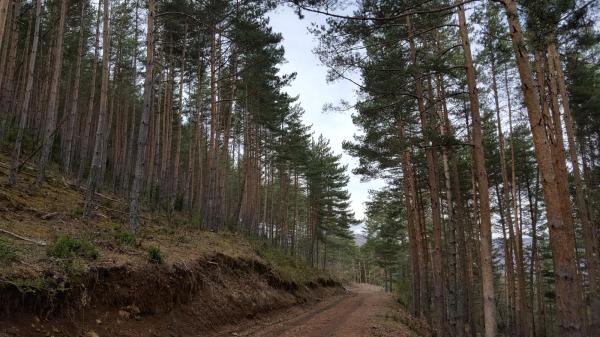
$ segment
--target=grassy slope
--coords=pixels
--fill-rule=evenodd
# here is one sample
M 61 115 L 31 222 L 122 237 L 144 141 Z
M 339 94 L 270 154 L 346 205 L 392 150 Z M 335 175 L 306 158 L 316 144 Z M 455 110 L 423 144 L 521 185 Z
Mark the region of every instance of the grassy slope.
M 163 263 L 171 265 L 190 262 L 220 253 L 231 257 L 258 261 L 269 265 L 282 280 L 299 284 L 307 284 L 328 276 L 285 254 L 281 251 L 261 242 L 250 241 L 237 234 L 228 232 L 216 233 L 200 230 L 190 225 L 189 218 L 181 214 L 173 214 L 169 219 L 157 213 L 143 212 L 142 229 L 136 236 L 126 230 L 126 202 L 113 195 L 102 194 L 98 196 L 98 207 L 93 218 L 87 222 L 81 221 L 81 211 L 83 207 L 83 193 L 63 178 L 51 178 L 49 182 L 39 189 L 34 185 L 34 172 L 25 170 L 16 188 L 5 187 L 8 172 L 7 157 L 0 157 L 0 229 L 43 243 L 38 244 L 17 238 L 5 233 L 0 233 L 0 282 L 18 286 L 24 291 L 33 291 L 37 288 L 47 286 L 47 275 L 57 275 L 65 279 L 76 277 L 95 267 L 125 267 L 132 269 L 144 267 L 159 255 Z

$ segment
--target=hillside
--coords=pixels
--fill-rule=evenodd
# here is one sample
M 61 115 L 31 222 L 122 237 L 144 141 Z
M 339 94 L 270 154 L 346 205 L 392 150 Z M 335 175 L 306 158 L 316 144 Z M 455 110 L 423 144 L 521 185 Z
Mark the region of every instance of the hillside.
M 203 231 L 188 225 L 183 214 L 173 214 L 170 219 L 151 212 L 143 212 L 141 230 L 135 234 L 127 230 L 124 224 L 125 204 L 114 196 L 101 194 L 95 215 L 88 223 L 81 220 L 83 194 L 65 179 L 52 179 L 40 189 L 33 187 L 34 179 L 25 173 L 16 188 L 0 187 L 0 316 L 0 331 L 17 336 L 36 336 L 42 334 L 77 336 L 89 330 L 102 336 L 137 336 L 142 328 L 150 326 L 159 333 L 169 330 L 170 320 L 180 316 L 185 323 L 174 330 L 207 331 L 224 324 L 250 318 L 262 313 L 344 292 L 340 285 L 324 272 L 311 268 L 304 263 L 261 241 L 250 241 L 235 233 Z M 2 162 L 0 173 L 7 174 Z
M 351 292 L 325 271 L 316 269 L 265 241 L 247 239 L 237 233 L 205 231 L 190 226 L 184 215 L 175 213 L 169 218 L 150 212 L 143 212 L 141 230 L 137 233 L 129 232 L 125 224 L 125 204 L 114 195 L 102 194 L 94 216 L 89 222 L 80 220 L 84 194 L 67 180 L 53 176 L 40 188 L 35 187 L 32 171 L 25 171 L 16 187 L 0 186 L 0 332 L 0 336 L 197 336 L 199 332 L 204 336 L 242 335 L 255 336 L 320 336 L 323 329 L 360 335 L 395 336 L 429 336 L 427 324 L 413 318 L 378 287 L 365 285 L 351 286 Z M 0 161 L 0 180 L 6 173 L 5 164 Z

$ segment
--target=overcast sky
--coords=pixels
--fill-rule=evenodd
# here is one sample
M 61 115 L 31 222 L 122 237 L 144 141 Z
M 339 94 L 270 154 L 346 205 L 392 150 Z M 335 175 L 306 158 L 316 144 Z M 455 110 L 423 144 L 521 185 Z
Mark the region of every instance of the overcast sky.
M 362 219 L 364 215 L 364 202 L 368 200 L 368 189 L 377 189 L 383 187 L 383 182 L 378 181 L 360 182 L 360 176 L 353 175 L 351 171 L 357 164 L 357 160 L 351 157 L 342 150 L 342 141 L 351 139 L 358 130 L 353 124 L 351 118 L 351 111 L 343 112 L 323 112 L 323 106 L 328 103 L 336 104 L 341 100 L 355 103 L 357 86 L 347 81 L 331 83 L 326 82 L 327 69 L 323 66 L 312 52 L 317 43 L 313 35 L 308 32 L 308 28 L 312 22 L 320 24 L 325 24 L 325 16 L 306 12 L 304 19 L 300 20 L 291 8 L 280 7 L 275 11 L 270 13 L 270 22 L 275 32 L 280 32 L 283 36 L 283 45 L 287 62 L 281 68 L 282 73 L 297 72 L 297 77 L 286 90 L 291 96 L 299 95 L 299 102 L 306 111 L 304 122 L 312 127 L 317 136 L 321 134 L 330 140 L 330 144 L 335 153 L 343 153 L 342 162 L 348 165 L 348 173 L 350 177 L 350 182 L 348 188 L 352 196 L 352 206 L 357 218 Z M 353 230 L 360 233 L 361 225 Z

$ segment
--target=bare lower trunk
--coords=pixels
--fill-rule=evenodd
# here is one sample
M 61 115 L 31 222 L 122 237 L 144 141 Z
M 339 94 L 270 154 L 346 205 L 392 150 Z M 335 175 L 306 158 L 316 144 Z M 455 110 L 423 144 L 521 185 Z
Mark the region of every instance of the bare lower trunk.
M 98 113 L 98 117 L 94 150 L 86 194 L 86 198 L 83 213 L 83 218 L 89 218 L 92 214 L 94 199 L 97 187 L 100 183 L 100 179 L 102 171 L 106 137 L 107 132 L 106 127 L 108 125 L 106 121 L 108 112 L 108 97 L 109 75 L 110 48 L 109 15 L 109 0 L 104 0 L 103 7 L 103 45 L 102 49 L 103 53 L 100 101 Z
M 49 100 L 47 106 L 47 112 L 44 131 L 41 157 L 38 166 L 37 186 L 41 185 L 45 179 L 45 172 L 49 161 L 54 139 L 55 131 L 57 124 L 58 95 L 59 89 L 59 83 L 62 66 L 63 45 L 67 6 L 67 0 L 60 0 L 60 13 L 59 22 L 57 28 L 57 36 L 54 49 L 53 63 L 53 70 L 51 79 Z
M 426 139 L 426 157 L 428 181 L 430 193 L 433 227 L 433 240 L 432 267 L 434 298 L 433 305 L 434 310 L 433 321 L 433 325 L 437 336 L 445 336 L 448 332 L 445 300 L 443 280 L 442 245 L 441 230 L 441 216 L 439 204 L 439 193 L 438 180 L 435 165 L 435 156 L 429 139 Z M 415 43 L 409 18 L 407 15 L 407 23 L 409 27 L 409 41 L 413 66 L 413 76 L 415 83 L 417 101 L 421 122 L 424 136 L 430 133 L 429 117 L 424 104 L 420 70 L 419 72 L 417 61 Z
M 95 35 L 94 54 L 92 68 L 91 85 L 90 96 L 88 101 L 88 105 L 80 150 L 78 174 L 77 179 L 79 185 L 83 179 L 84 169 L 87 165 L 87 161 L 89 156 L 89 147 L 91 135 L 91 132 L 95 118 L 94 117 L 94 106 L 96 87 L 97 68 L 98 63 L 100 31 L 99 32 L 100 22 L 100 18 L 102 3 L 103 2 L 99 1 L 96 16 Z
M 563 207 L 557 184 L 557 178 L 552 155 L 552 150 L 546 135 L 546 124 L 540 110 L 539 101 L 536 93 L 524 40 L 520 22 L 518 16 L 516 0 L 505 0 L 509 28 L 521 81 L 524 99 L 530 122 L 536 156 L 541 176 L 550 234 L 550 242 L 553 254 L 554 270 L 556 283 L 557 307 L 557 323 L 560 335 L 566 337 L 579 337 L 583 335 L 583 326 L 580 313 L 583 304 L 578 290 L 575 251 L 573 244 L 572 232 L 568 227 L 569 221 L 564 219 Z
M 422 278 L 426 277 L 424 269 L 425 265 L 422 253 L 422 235 L 419 220 L 419 214 L 414 174 L 411 161 L 410 149 L 406 146 L 403 146 L 401 155 L 402 171 L 403 171 L 405 194 L 408 217 L 412 264 L 413 300 L 413 314 L 420 317 L 423 317 L 423 305 L 427 305 L 423 301 L 424 296 L 423 292 L 427 290 L 423 286 L 424 281 Z M 405 144 L 405 137 L 404 126 L 400 124 L 398 128 L 398 133 L 401 143 Z
M 598 228 L 598 223 L 594 224 L 591 219 L 584 188 L 583 180 L 581 175 L 574 136 L 573 125 L 568 94 L 566 88 L 564 76 L 558 52 L 554 43 L 551 43 L 548 47 L 548 62 L 552 62 L 556 71 L 556 78 L 563 108 L 563 115 L 568 141 L 568 149 L 572 167 L 575 185 L 576 199 L 577 210 L 581 221 L 584 233 L 583 237 L 584 241 L 590 289 L 589 297 L 591 310 L 590 324 L 589 331 L 600 331 L 600 265 L 598 243 L 598 237 L 594 230 L 594 227 Z
M 28 118 L 29 112 L 29 108 L 33 87 L 35 66 L 38 48 L 39 46 L 39 34 L 41 15 L 42 0 L 37 0 L 36 3 L 35 25 L 31 52 L 29 55 L 25 93 L 20 114 L 19 124 L 14 148 L 9 179 L 9 185 L 15 185 L 16 183 L 24 132 Z
M 75 77 L 73 86 L 73 90 L 71 98 L 71 106 L 65 142 L 65 146 L 63 156 L 63 172 L 66 174 L 70 174 L 71 168 L 72 150 L 72 146 L 74 134 L 74 130 L 79 100 L 79 86 L 81 75 L 81 63 L 83 51 L 85 22 L 85 1 L 80 1 L 81 12 L 80 15 L 80 28 L 76 62 Z
M 139 227 L 139 199 L 141 190 L 143 174 L 145 166 L 145 160 L 144 156 L 146 145 L 149 122 L 152 105 L 152 88 L 154 56 L 154 34 L 155 0 L 148 0 L 148 17 L 146 41 L 146 70 L 144 82 L 144 103 L 138 135 L 137 151 L 135 163 L 134 176 L 131 192 L 130 200 L 129 219 L 129 223 L 130 227 L 133 231 L 137 231 Z
M 482 139 L 481 120 L 479 109 L 479 102 L 475 76 L 470 45 L 466 23 L 466 19 L 463 5 L 458 6 L 459 27 L 463 50 L 472 119 L 472 131 L 473 153 L 475 173 L 477 181 L 479 196 L 480 222 L 480 261 L 482 284 L 482 298 L 483 302 L 485 335 L 487 337 L 492 337 L 496 336 L 496 308 L 494 295 L 492 261 L 491 250 L 491 219 L 489 198 L 488 183 Z

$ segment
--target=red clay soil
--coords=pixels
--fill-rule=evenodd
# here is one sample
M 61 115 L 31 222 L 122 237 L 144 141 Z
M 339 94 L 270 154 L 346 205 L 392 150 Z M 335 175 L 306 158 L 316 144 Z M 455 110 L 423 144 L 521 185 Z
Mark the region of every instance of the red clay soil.
M 276 290 L 255 279 L 240 279 L 236 285 L 230 283 L 228 288 L 211 288 L 216 294 L 203 293 L 190 302 L 163 313 L 144 314 L 135 304 L 118 310 L 103 310 L 99 308 L 61 319 L 41 319 L 37 316 L 25 316 L 11 324 L 0 324 L 0 337 L 17 336 L 79 336 L 92 337 L 119 336 L 212 337 L 235 336 L 276 337 L 427 337 L 432 336 L 426 324 L 410 316 L 387 294 L 378 287 L 362 284 L 354 285 L 345 293 L 330 287 L 317 286 L 313 289 L 295 290 Z M 245 295 L 228 292 L 244 283 L 248 284 Z M 241 296 L 251 298 L 251 302 L 232 300 L 232 296 Z M 262 289 L 250 289 L 260 283 Z M 236 302 L 244 302 L 242 306 L 231 305 Z M 214 307 L 220 304 L 226 307 Z M 232 317 L 226 317 L 228 311 Z
M 408 336 L 421 337 L 430 336 L 430 332 L 425 323 L 413 318 L 402 309 L 398 305 L 389 294 L 384 293 L 380 287 L 364 284 L 353 284 L 349 293 L 328 298 L 315 305 L 302 307 L 295 307 L 275 313 L 266 319 L 252 321 L 243 325 L 229 327 L 211 337 L 226 336 L 283 337 L 389 337 L 394 336 L 401 337 Z
M 186 265 L 168 266 L 149 266 L 139 269 L 116 268 L 94 272 L 80 285 L 72 284 L 69 291 L 59 292 L 21 294 L 13 287 L 7 286 L 0 289 L 0 337 L 16 336 L 93 337 L 117 336 L 122 337 L 153 336 L 205 336 L 216 331 L 225 325 L 251 320 L 259 315 L 266 314 L 301 304 L 315 303 L 317 299 L 343 293 L 343 287 L 330 279 L 321 279 L 302 285 L 284 281 L 274 274 L 268 266 L 256 261 L 240 259 L 218 254 L 208 259 L 202 259 Z

